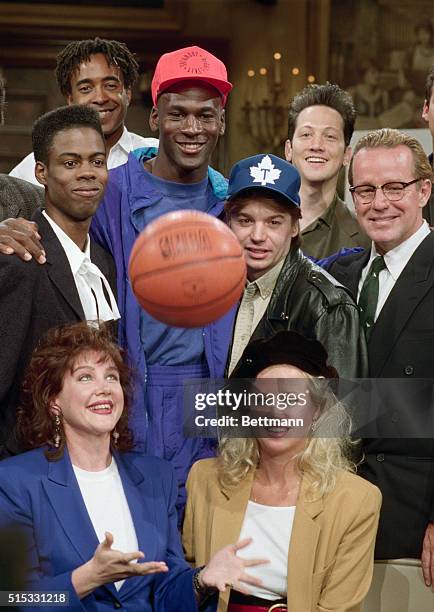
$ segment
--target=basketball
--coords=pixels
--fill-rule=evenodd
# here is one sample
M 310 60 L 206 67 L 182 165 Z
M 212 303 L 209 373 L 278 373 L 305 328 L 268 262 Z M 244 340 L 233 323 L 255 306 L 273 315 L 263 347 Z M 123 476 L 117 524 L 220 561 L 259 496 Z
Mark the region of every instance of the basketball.
M 242 249 L 235 235 L 223 222 L 203 212 L 184 210 L 165 214 L 149 224 L 136 240 L 129 261 L 129 275 L 133 291 L 140 305 L 155 319 L 172 326 L 189 328 L 203 326 L 218 319 L 238 301 L 244 289 L 246 277 L 246 266 Z

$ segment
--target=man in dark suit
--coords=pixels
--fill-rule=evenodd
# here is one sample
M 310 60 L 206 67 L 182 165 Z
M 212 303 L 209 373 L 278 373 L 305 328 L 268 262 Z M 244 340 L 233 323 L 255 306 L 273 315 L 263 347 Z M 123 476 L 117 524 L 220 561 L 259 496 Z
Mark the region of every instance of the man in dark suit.
M 371 250 L 341 258 L 330 267 L 331 274 L 351 290 L 361 309 L 361 322 L 367 336 L 370 377 L 380 379 L 407 379 L 373 384 L 389 385 L 390 394 L 386 397 L 383 389 L 382 414 L 376 425 L 382 438 L 365 439 L 363 443 L 365 458 L 359 473 L 381 488 L 383 500 L 376 550 L 376 559 L 421 558 L 426 585 L 434 584 L 434 439 L 422 439 L 428 430 L 417 431 L 416 415 L 428 415 L 432 434 L 432 384 L 418 379 L 434 377 L 434 237 L 422 215 L 431 193 L 432 170 L 420 144 L 416 139 L 391 129 L 384 129 L 366 134 L 357 145 L 350 165 L 349 178 L 359 223 L 372 240 Z M 399 399 L 404 395 L 413 399 L 405 404 Z M 410 438 L 411 427 L 417 432 Z
M 33 216 L 44 244 L 47 263 L 41 266 L 34 260 L 25 262 L 18 258 L 0 254 L 0 438 L 0 457 L 22 450 L 10 434 L 13 428 L 23 372 L 30 354 L 39 339 L 47 330 L 56 325 L 83 320 L 108 320 L 120 317 L 108 279 L 115 288 L 115 269 L 111 256 L 100 247 L 89 240 L 88 233 L 91 220 L 103 196 L 108 176 L 105 144 L 98 116 L 94 110 L 84 106 L 70 106 L 55 110 L 38 119 L 33 128 L 32 139 L 37 161 L 36 172 L 39 181 L 45 188 L 44 210 L 38 209 Z
M 14 218 L 21 217 L 29 220 L 36 208 L 43 205 L 44 197 L 44 193 L 41 187 L 30 184 L 26 181 L 8 176 L 4 174 L 0 174 L 0 222 L 8 218 Z M 0 125 L 3 125 L 6 90 L 4 80 L 0 71 Z

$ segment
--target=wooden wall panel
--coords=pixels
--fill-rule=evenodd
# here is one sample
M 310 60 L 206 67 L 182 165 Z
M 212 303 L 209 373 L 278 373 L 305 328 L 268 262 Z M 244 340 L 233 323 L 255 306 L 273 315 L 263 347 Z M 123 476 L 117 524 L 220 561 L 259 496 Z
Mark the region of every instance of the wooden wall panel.
M 245 129 L 242 107 L 246 98 L 247 70 L 272 63 L 273 52 L 280 51 L 282 55 L 283 100 L 288 103 L 291 94 L 306 84 L 307 75 L 314 70 L 318 78 L 323 78 L 325 63 L 324 41 L 328 40 L 327 5 L 330 0 L 279 0 L 274 6 L 267 6 L 252 0 L 166 0 L 164 10 L 151 10 L 138 16 L 137 9 L 120 10 L 70 6 L 61 8 L 36 2 L 27 5 L 0 2 L 0 64 L 4 69 L 11 90 L 27 90 L 33 110 L 26 109 L 24 120 L 18 120 L 24 110 L 20 100 L 14 101 L 9 95 L 9 110 L 6 116 L 6 127 L 0 130 L 0 164 L 3 168 L 21 156 L 22 149 L 30 144 L 18 129 L 16 145 L 10 142 L 10 129 L 24 124 L 30 130 L 31 119 L 44 105 L 38 97 L 40 91 L 45 92 L 45 108 L 52 108 L 64 102 L 56 91 L 53 75 L 56 54 L 70 41 L 90 37 L 99 36 L 121 40 L 138 56 L 142 72 L 151 73 L 161 53 L 192 44 L 203 46 L 220 57 L 228 65 L 229 77 L 235 86 L 227 105 L 227 132 L 218 149 L 217 166 L 226 173 L 232 164 L 242 157 L 258 152 L 257 143 Z M 142 106 L 140 93 L 137 89 L 129 115 L 128 126 L 132 131 L 146 135 L 149 109 Z M 300 67 L 300 75 L 294 78 L 290 73 L 292 66 Z M 7 131 L 8 147 L 4 146 L 6 135 Z M 321 62 L 314 53 L 321 53 Z

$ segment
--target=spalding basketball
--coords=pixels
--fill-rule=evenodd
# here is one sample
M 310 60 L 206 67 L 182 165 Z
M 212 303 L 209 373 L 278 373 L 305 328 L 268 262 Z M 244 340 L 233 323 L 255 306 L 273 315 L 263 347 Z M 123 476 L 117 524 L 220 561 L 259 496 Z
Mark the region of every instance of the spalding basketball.
M 241 246 L 232 231 L 221 221 L 203 212 L 184 210 L 165 214 L 149 224 L 137 239 L 133 247 L 129 263 L 129 274 L 133 290 L 141 306 L 156 319 L 171 326 L 182 327 L 200 327 L 218 319 L 239 299 L 245 286 L 246 266 Z

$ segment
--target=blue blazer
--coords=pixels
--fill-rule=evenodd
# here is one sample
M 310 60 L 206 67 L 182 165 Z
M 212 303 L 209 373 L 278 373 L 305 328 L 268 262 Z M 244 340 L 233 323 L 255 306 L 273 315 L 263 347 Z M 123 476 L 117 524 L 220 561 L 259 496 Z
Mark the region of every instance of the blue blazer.
M 0 461 L 0 527 L 17 524 L 27 536 L 29 573 L 26 588 L 44 591 L 69 591 L 69 611 L 110 612 L 117 608 L 129 612 L 178 612 L 181 608 L 184 612 L 197 611 L 192 582 L 192 569 L 184 560 L 178 532 L 175 506 L 177 487 L 172 468 L 162 460 L 137 453 L 114 454 L 136 531 L 139 548 L 145 555 L 145 561 L 165 560 L 169 568 L 169 573 L 134 577 L 126 580 L 119 591 L 110 583 L 100 587 L 81 600 L 77 596 L 71 582 L 72 571 L 90 559 L 99 543 L 82 498 L 67 450 L 59 461 L 49 462 L 44 455 L 44 449 L 40 448 Z M 58 605 L 48 609 L 66 610 Z M 40 608 L 26 607 L 26 611 Z

